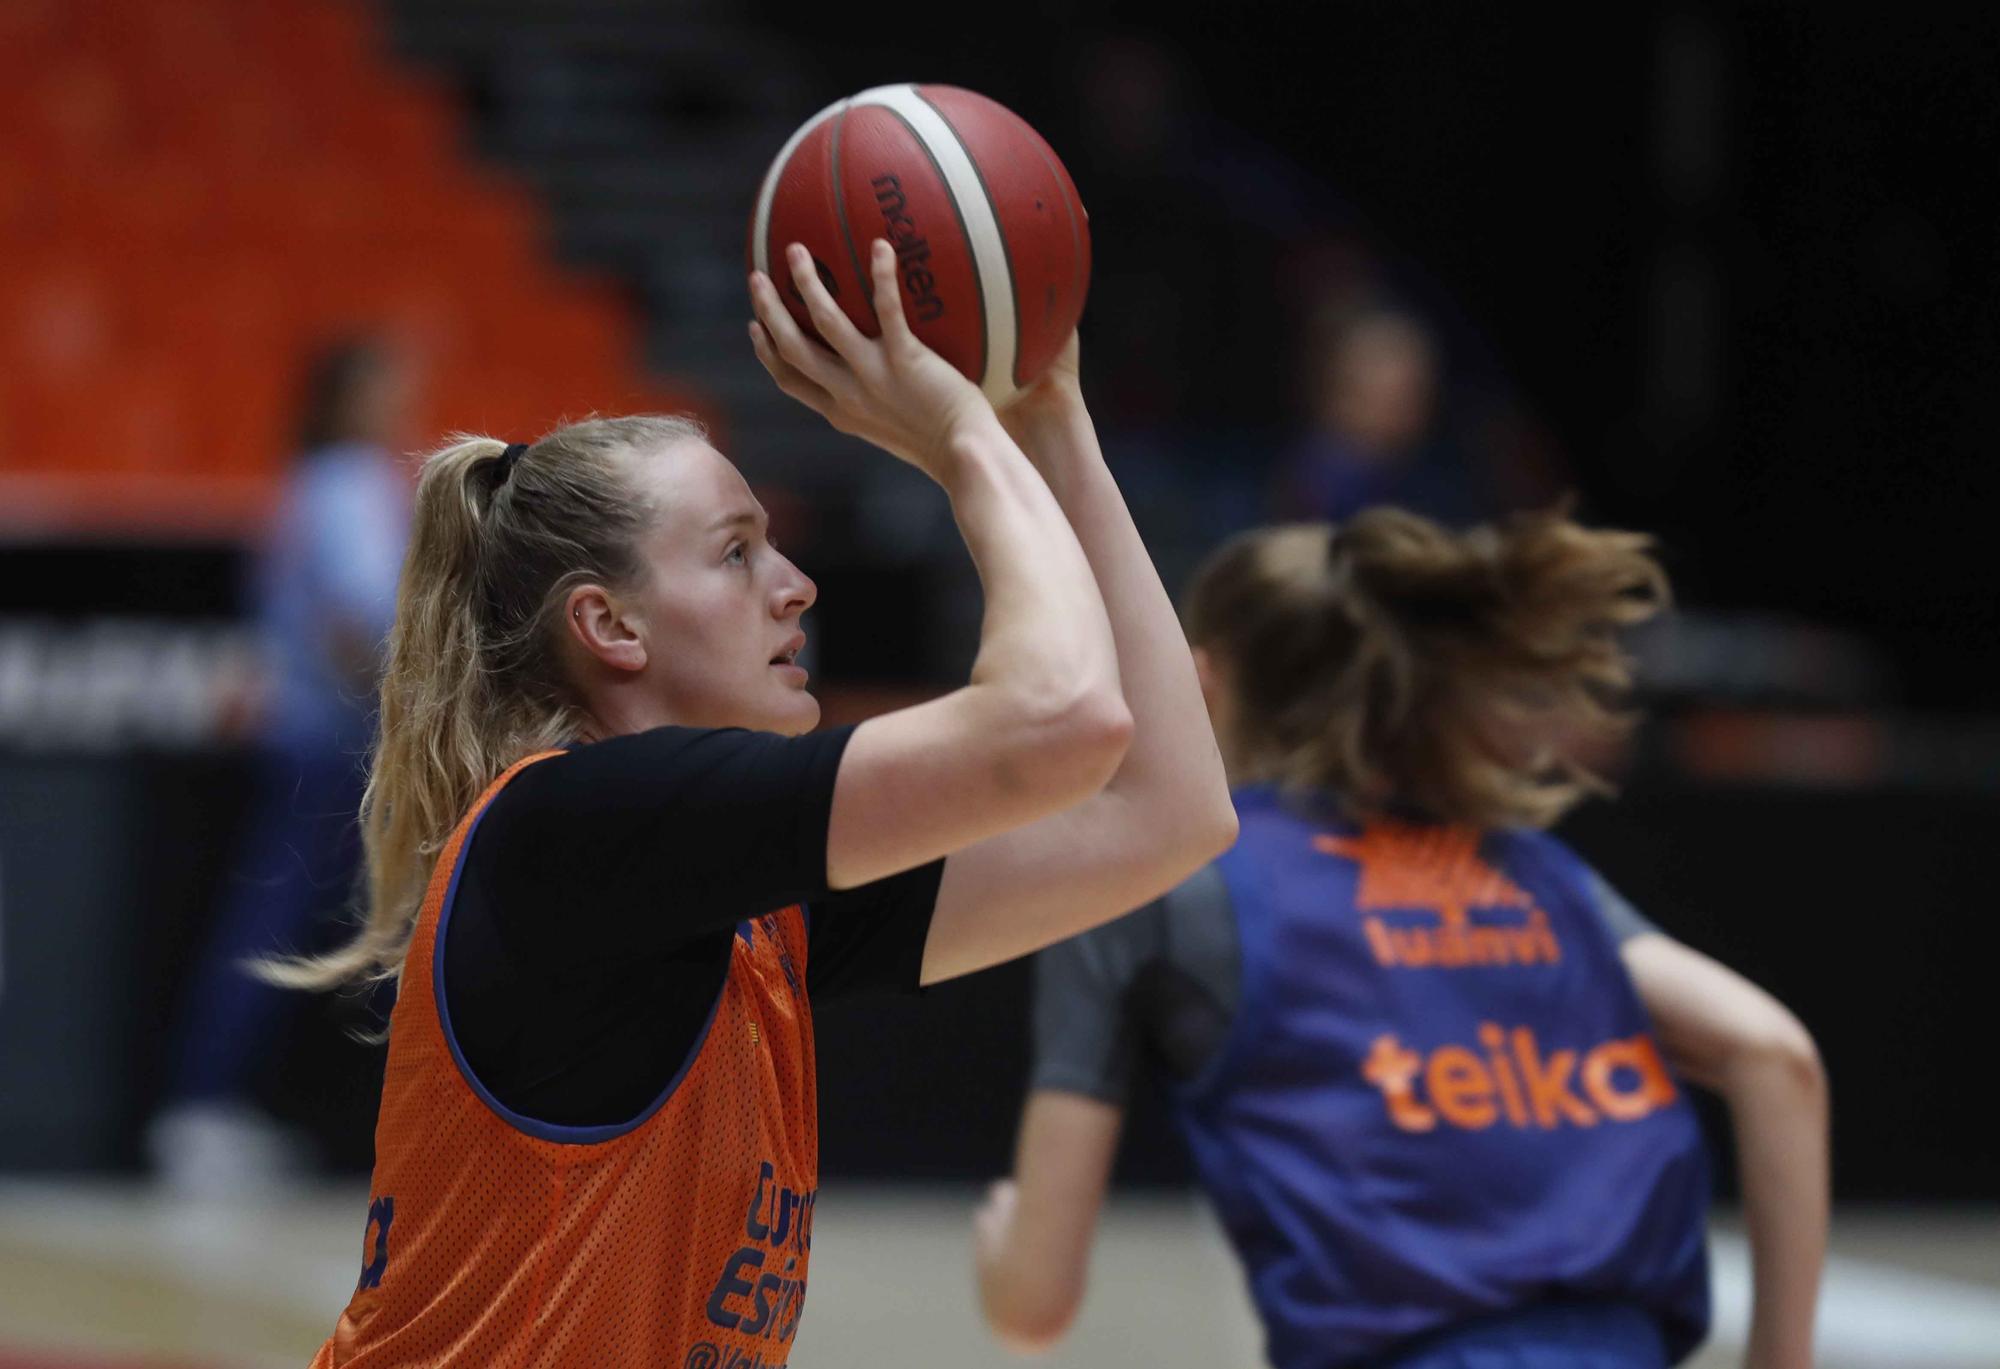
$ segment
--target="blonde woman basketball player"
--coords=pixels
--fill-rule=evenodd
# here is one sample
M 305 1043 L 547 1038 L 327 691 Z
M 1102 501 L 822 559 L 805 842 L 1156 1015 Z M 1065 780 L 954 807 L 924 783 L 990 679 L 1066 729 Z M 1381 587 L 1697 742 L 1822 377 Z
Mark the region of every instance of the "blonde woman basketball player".
M 366 929 L 345 951 L 282 971 L 303 986 L 398 975 L 360 1284 L 316 1363 L 322 1366 L 554 1365 L 772 1369 L 786 1362 L 807 1287 L 817 1180 L 812 999 L 873 990 L 908 991 L 1025 953 L 1146 902 L 1228 845 L 1236 825 L 1187 647 L 1100 455 L 1076 385 L 1075 355 L 997 416 L 982 394 L 908 331 L 887 243 L 870 249 L 880 341 L 853 329 L 796 248 L 786 263 L 829 350 L 803 336 L 763 275 L 752 277 L 756 353 L 784 391 L 933 477 L 946 491 L 987 593 L 979 656 L 964 689 L 857 726 L 823 731 L 797 657 L 815 586 L 767 538 L 765 514 L 734 467 L 685 420 L 634 417 L 576 423 L 521 447 L 479 438 L 447 447 L 425 463 L 382 695 L 381 732 L 363 815 L 370 879 Z
M 1748 1363 L 1758 1369 L 1807 1369 L 1827 1223 L 1827 1101 L 1813 1041 L 1785 1008 L 1739 975 L 1659 933 L 1544 828 L 1596 785 L 1577 748 L 1621 723 L 1608 709 L 1629 679 L 1614 634 L 1656 610 L 1667 586 L 1643 539 L 1540 514 L 1458 535 L 1410 513 L 1378 508 L 1343 523 L 1268 528 L 1240 536 L 1210 558 L 1188 595 L 1187 623 L 1243 821 L 1236 847 L 1153 907 L 1044 952 L 1037 965 L 1036 1058 L 1012 1184 L 1000 1186 L 978 1220 L 979 1271 L 989 1323 L 1016 1346 L 1047 1346 L 1074 1316 L 1128 1091 L 1142 1071 L 1163 1083 L 1205 1189 L 1238 1251 L 1277 1369 L 1655 1369 L 1688 1353 L 1707 1327 L 1706 1156 L 1682 1080 L 1716 1089 L 1733 1119 L 1756 1280 Z

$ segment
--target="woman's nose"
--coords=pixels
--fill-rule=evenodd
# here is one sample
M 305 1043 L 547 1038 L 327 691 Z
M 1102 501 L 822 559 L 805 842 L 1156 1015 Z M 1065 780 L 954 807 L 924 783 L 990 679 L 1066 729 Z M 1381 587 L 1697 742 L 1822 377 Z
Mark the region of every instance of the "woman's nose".
M 785 558 L 784 562 L 786 573 L 777 598 L 779 618 L 808 610 L 817 600 L 817 585 L 793 563 Z

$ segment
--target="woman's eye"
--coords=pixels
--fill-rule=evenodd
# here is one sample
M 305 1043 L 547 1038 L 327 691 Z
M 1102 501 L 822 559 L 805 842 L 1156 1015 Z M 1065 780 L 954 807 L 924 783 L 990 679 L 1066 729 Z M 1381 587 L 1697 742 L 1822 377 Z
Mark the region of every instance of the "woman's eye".
M 746 548 L 744 544 L 739 542 L 731 546 L 725 556 L 725 562 L 731 564 L 743 564 L 746 558 Z

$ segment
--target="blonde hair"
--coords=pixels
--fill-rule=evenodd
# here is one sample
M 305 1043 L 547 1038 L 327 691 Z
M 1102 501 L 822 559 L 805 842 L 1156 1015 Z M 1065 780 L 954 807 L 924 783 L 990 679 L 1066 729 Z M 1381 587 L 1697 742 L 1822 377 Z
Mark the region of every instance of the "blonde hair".
M 1190 641 L 1223 657 L 1238 708 L 1238 745 L 1254 777 L 1334 793 L 1357 814 L 1407 806 L 1434 820 L 1476 826 L 1547 825 L 1605 782 L 1567 747 L 1507 745 L 1499 734 L 1512 728 L 1515 740 L 1543 728 L 1573 738 L 1608 741 L 1632 722 L 1615 708 L 1632 679 L 1616 633 L 1655 614 L 1669 599 L 1666 577 L 1642 534 L 1584 529 L 1559 510 L 1528 514 L 1459 534 L 1401 509 L 1364 511 L 1343 525 L 1303 524 L 1254 530 L 1225 543 L 1199 570 L 1184 607 Z
M 707 436 L 699 424 L 678 416 L 592 418 L 559 428 L 526 447 L 508 471 L 501 460 L 508 447 L 495 439 L 462 435 L 424 459 L 380 691 L 380 714 L 360 820 L 366 864 L 359 935 L 324 955 L 260 962 L 257 974 L 283 986 L 316 989 L 399 977 L 431 868 L 456 825 L 481 793 L 515 760 L 575 740 L 583 717 L 561 670 L 556 622 L 569 589 L 581 583 L 629 584 L 641 569 L 638 539 L 654 516 L 629 480 L 626 457 Z

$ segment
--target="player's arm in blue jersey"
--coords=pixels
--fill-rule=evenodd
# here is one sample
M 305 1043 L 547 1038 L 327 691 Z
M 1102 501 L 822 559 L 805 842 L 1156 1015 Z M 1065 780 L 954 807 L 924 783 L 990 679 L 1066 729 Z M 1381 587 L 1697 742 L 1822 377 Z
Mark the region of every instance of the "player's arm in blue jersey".
M 1083 1302 L 1090 1255 L 1122 1128 L 1124 1105 L 1079 1093 L 1037 1087 L 1028 1096 L 1017 1137 L 1014 1177 L 995 1183 L 974 1218 L 974 1249 L 982 1314 L 995 1337 L 1016 1353 L 1038 1354 L 1053 1348 L 1067 1332 Z
M 1755 1369 L 1808 1369 L 1812 1362 L 1813 1324 L 1829 1225 L 1829 1097 L 1826 1077 L 1813 1039 L 1797 1018 L 1769 993 L 1720 963 L 1654 930 L 1624 941 L 1622 956 L 1670 1063 L 1681 1075 L 1721 1096 L 1730 1114 L 1753 1267 L 1753 1315 L 1745 1363 Z
M 1174 1079 L 1189 1080 L 1210 1066 L 1230 1031 L 1240 996 L 1240 951 L 1229 894 L 1212 864 L 1150 906 L 1120 921 L 1052 947 L 1036 958 L 1030 1090 L 1019 1129 L 1013 1177 L 995 1184 L 975 1218 L 975 1254 L 982 1311 L 994 1335 L 1014 1350 L 1031 1354 L 1050 1348 L 1065 1334 L 1083 1301 L 1090 1252 L 1131 1092 L 1145 1057 Z
M 1045 1351 L 1063 1337 L 1084 1300 L 1089 1256 L 1143 1042 L 1171 1076 L 1196 1075 L 1226 1031 L 1236 977 L 1233 944 L 1213 933 L 1230 923 L 1221 883 L 1198 876 L 1147 913 L 1052 949 L 1037 961 L 1034 1069 L 1017 1141 L 1014 1176 L 994 1186 L 975 1220 L 975 1252 L 983 1310 L 994 1335 L 1021 1352 Z M 1668 937 L 1601 879 L 1594 879 L 1596 902 L 1672 1063 L 1689 1081 L 1718 1093 L 1731 1110 L 1755 1268 L 1755 1304 L 1748 1364 L 1763 1369 L 1809 1365 L 1814 1310 L 1828 1227 L 1827 1090 L 1813 1042 L 1798 1020 L 1766 992 L 1720 964 Z

